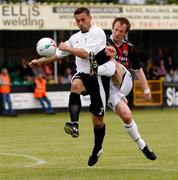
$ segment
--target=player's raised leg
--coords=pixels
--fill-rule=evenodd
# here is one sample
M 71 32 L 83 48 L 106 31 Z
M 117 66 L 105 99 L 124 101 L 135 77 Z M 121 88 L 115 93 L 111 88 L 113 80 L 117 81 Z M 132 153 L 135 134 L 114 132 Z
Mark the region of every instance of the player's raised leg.
M 136 122 L 133 120 L 131 112 L 129 108 L 126 103 L 122 100 L 117 104 L 116 109 L 116 111 L 120 117 L 121 117 L 123 121 L 123 125 L 127 132 L 130 136 L 137 144 L 139 147 L 139 148 L 143 153 L 146 157 L 147 158 L 151 160 L 155 160 L 156 159 L 156 155 L 148 146 L 142 138 L 138 130 Z
M 80 110 L 81 110 L 81 106 L 80 93 L 85 90 L 83 83 L 79 78 L 80 76 L 81 75 L 78 74 L 74 75 L 74 80 L 72 81 L 70 97 L 69 98 L 69 109 L 71 122 L 67 122 L 64 127 L 64 129 L 67 134 L 70 134 L 73 138 L 77 138 L 79 135 L 78 125 Z

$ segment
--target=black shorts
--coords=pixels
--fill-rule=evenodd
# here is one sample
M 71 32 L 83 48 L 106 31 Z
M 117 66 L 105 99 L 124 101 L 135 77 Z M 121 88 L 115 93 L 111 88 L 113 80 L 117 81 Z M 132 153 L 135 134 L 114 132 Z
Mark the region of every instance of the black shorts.
M 109 95 L 109 82 L 110 78 L 109 77 L 99 76 L 92 76 L 88 74 L 82 73 L 78 73 L 74 75 L 73 79 L 81 79 L 85 87 L 86 91 L 81 93 L 83 94 L 81 95 L 90 95 L 91 104 L 90 105 L 90 112 L 94 114 L 96 116 L 104 116 L 104 115 L 106 108 Z

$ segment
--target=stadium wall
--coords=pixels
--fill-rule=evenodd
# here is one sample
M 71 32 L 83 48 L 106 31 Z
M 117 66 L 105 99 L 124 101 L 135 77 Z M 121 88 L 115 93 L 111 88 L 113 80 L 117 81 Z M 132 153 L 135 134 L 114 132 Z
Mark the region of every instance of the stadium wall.
M 0 30 L 76 30 L 78 29 L 73 17 L 73 13 L 75 9 L 81 5 L 79 4 L 62 4 L 58 3 L 54 4 L 49 4 L 46 3 L 42 4 L 0 4 Z M 126 5 L 100 4 L 96 4 L 90 3 L 88 4 L 81 4 L 83 6 L 87 6 L 91 11 L 93 18 L 93 23 L 98 25 L 106 30 L 111 28 L 112 20 L 117 16 L 122 16 L 127 17 L 130 21 L 132 25 L 133 30 L 168 30 L 178 29 L 178 6 L 176 5 L 139 5 Z
M 38 101 L 34 98 L 32 86 L 13 86 L 11 96 L 13 107 L 16 110 L 22 110 L 37 109 L 41 109 L 41 106 Z M 53 108 L 58 108 L 56 109 L 63 108 L 68 108 L 68 102 L 70 91 L 70 85 L 48 85 L 47 88 L 47 95 L 49 98 L 51 102 Z M 89 96 L 81 96 L 81 100 L 83 108 L 84 107 L 88 107 L 90 103 L 90 101 Z
M 11 95 L 13 107 L 16 110 L 26 111 L 36 109 L 41 109 L 39 102 L 35 99 L 33 95 L 33 91 L 31 86 L 13 86 Z M 52 107 L 58 109 L 58 110 L 63 109 L 67 109 L 68 107 L 68 102 L 70 91 L 70 85 L 48 85 L 47 88 L 47 94 L 52 103 Z M 174 83 L 164 83 L 163 86 L 163 104 L 159 106 L 170 107 L 178 107 L 178 84 Z M 83 107 L 89 107 L 90 103 L 90 99 L 89 96 L 81 96 L 82 106 Z M 129 104 L 132 104 L 131 99 L 129 99 Z

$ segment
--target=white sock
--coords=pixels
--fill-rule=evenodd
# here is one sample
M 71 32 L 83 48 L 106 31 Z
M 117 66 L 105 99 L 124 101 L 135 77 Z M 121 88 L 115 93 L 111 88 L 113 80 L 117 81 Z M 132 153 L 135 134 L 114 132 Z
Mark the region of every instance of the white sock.
M 125 124 L 124 122 L 124 126 L 127 132 L 131 137 L 138 145 L 140 149 L 143 149 L 145 146 L 146 145 L 144 141 L 141 137 L 138 131 L 137 126 L 134 120 L 131 120 L 133 121 L 129 124 Z
M 111 61 L 109 61 L 105 63 L 99 66 L 98 65 L 98 70 L 97 74 L 100 76 L 105 76 L 110 77 L 114 75 L 116 68 L 115 62 Z

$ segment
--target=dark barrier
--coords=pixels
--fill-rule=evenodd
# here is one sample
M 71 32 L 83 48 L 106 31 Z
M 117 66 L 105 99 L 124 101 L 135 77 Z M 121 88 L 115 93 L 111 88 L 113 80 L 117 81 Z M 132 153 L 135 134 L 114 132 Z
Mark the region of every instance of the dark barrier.
M 66 85 L 61 85 L 53 84 L 49 84 L 51 85 L 47 85 L 47 91 L 70 91 L 70 86 L 71 86 L 70 84 Z M 34 87 L 29 85 L 30 86 L 25 85 L 23 86 L 12 86 L 12 92 L 10 93 L 20 93 L 29 92 L 33 92 Z
M 164 86 L 164 106 L 169 107 L 178 107 L 178 83 L 166 83 L 165 81 Z

